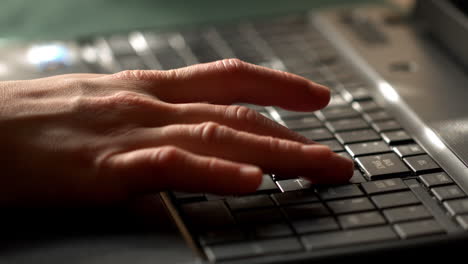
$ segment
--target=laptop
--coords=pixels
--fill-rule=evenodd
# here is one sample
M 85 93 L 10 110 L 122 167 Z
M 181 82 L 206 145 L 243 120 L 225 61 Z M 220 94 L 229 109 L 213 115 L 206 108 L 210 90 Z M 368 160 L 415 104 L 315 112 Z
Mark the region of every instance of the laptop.
M 332 100 L 325 109 L 315 112 L 294 112 L 271 106 L 246 105 L 275 121 L 354 160 L 356 164 L 354 174 L 349 183 L 340 185 L 313 185 L 302 178 L 285 179 L 278 175 L 264 175 L 262 183 L 256 193 L 240 197 L 198 193 L 164 192 L 159 195 L 178 232 L 173 234 L 186 245 L 175 249 L 175 242 L 164 236 L 154 245 L 155 249 L 168 241 L 165 250 L 172 253 L 161 258 L 167 263 L 311 263 L 360 260 L 404 259 L 408 256 L 429 259 L 438 256 L 448 259 L 462 252 L 468 241 L 468 110 L 465 101 L 468 96 L 468 9 L 465 2 L 453 0 L 419 0 L 409 13 L 389 6 L 363 5 L 263 18 L 245 19 L 241 21 L 161 32 L 147 30 L 88 37 L 75 41 L 28 45 L 21 53 L 1 54 L 13 72 L 0 74 L 2 79 L 25 79 L 72 72 L 89 72 L 110 73 L 128 69 L 169 69 L 227 58 L 236 57 L 249 62 L 301 75 L 331 88 Z M 177 254 L 191 256 L 181 262 Z M 125 263 L 120 258 L 112 263 Z

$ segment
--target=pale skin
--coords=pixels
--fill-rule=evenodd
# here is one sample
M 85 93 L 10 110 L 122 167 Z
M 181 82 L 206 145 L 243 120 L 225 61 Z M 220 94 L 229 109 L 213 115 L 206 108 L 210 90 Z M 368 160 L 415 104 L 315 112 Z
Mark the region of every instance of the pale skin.
M 33 80 L 0 82 L 0 131 L 2 151 L 0 155 L 2 170 L 0 177 L 0 206 L 51 206 L 63 204 L 91 205 L 113 203 L 143 194 L 167 190 L 239 195 L 254 192 L 261 182 L 263 173 L 275 173 L 286 176 L 303 176 L 315 183 L 339 183 L 348 181 L 353 171 L 353 162 L 332 152 L 329 148 L 310 141 L 248 108 L 229 105 L 238 102 L 278 106 L 295 111 L 314 111 L 326 106 L 331 95 L 327 88 L 295 75 L 248 64 L 235 59 L 231 59 L 167 71 L 126 71 L 110 75 L 86 74 L 65 75 Z

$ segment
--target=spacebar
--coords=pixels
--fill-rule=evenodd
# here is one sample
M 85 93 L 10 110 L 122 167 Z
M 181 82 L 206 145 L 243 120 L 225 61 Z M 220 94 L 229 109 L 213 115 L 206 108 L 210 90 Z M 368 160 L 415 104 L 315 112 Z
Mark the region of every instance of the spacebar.
M 363 229 L 344 231 L 330 232 L 303 236 L 302 240 L 307 250 L 330 247 L 342 246 L 350 244 L 381 241 L 397 239 L 397 236 L 391 228 L 387 226 L 382 227 L 376 227 Z

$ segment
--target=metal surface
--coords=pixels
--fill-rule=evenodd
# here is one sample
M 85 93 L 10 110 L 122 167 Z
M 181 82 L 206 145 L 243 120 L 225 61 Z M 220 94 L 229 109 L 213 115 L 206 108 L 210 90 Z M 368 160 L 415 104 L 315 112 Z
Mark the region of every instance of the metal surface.
M 459 9 L 450 1 L 440 0 L 421 0 L 418 1 L 415 9 L 414 16 L 423 23 L 427 30 L 431 32 L 433 36 L 445 46 L 450 47 L 451 55 L 461 63 L 462 63 L 466 70 L 468 67 L 468 49 L 466 48 L 468 45 L 468 16 L 462 12 L 464 11 Z
M 361 40 L 343 23 L 339 12 L 328 12 L 312 17 L 313 21 L 326 37 L 330 39 L 350 62 L 360 69 L 374 85 L 372 91 L 377 101 L 386 107 L 415 139 L 454 179 L 464 190 L 468 192 L 468 169 L 462 160 L 468 161 L 468 108 L 465 101 L 468 96 L 468 78 L 460 68 L 419 32 L 407 24 L 385 24 L 384 20 L 389 10 L 378 8 L 363 8 L 356 11 L 361 13 L 366 19 L 370 19 L 381 28 L 389 39 L 387 43 L 380 45 L 369 45 Z M 414 70 L 404 71 L 395 71 L 390 65 L 398 62 L 402 63 L 409 62 Z

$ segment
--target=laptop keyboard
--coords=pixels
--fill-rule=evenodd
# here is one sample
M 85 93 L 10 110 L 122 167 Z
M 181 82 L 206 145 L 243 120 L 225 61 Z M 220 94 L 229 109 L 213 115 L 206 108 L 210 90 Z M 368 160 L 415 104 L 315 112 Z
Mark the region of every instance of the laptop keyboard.
M 303 178 L 283 179 L 275 175 L 264 175 L 262 184 L 255 194 L 239 197 L 226 197 L 204 193 L 170 193 L 174 203 L 199 248 L 210 261 L 236 260 L 274 254 L 291 254 L 319 249 L 413 238 L 458 232 L 468 229 L 468 197 L 426 152 L 412 138 L 393 117 L 372 98 L 367 83 L 357 71 L 343 60 L 330 43 L 325 40 L 317 30 L 307 23 L 304 14 L 281 18 L 168 33 L 142 32 L 100 38 L 82 45 L 110 48 L 113 63 L 99 62 L 96 71 L 109 72 L 127 69 L 167 69 L 232 57 L 236 57 L 249 62 L 295 73 L 330 87 L 332 92 L 332 99 L 328 107 L 320 111 L 307 113 L 289 111 L 275 107 L 247 106 L 313 140 L 326 145 L 339 154 L 354 159 L 357 167 L 349 183 L 341 185 L 313 185 Z

